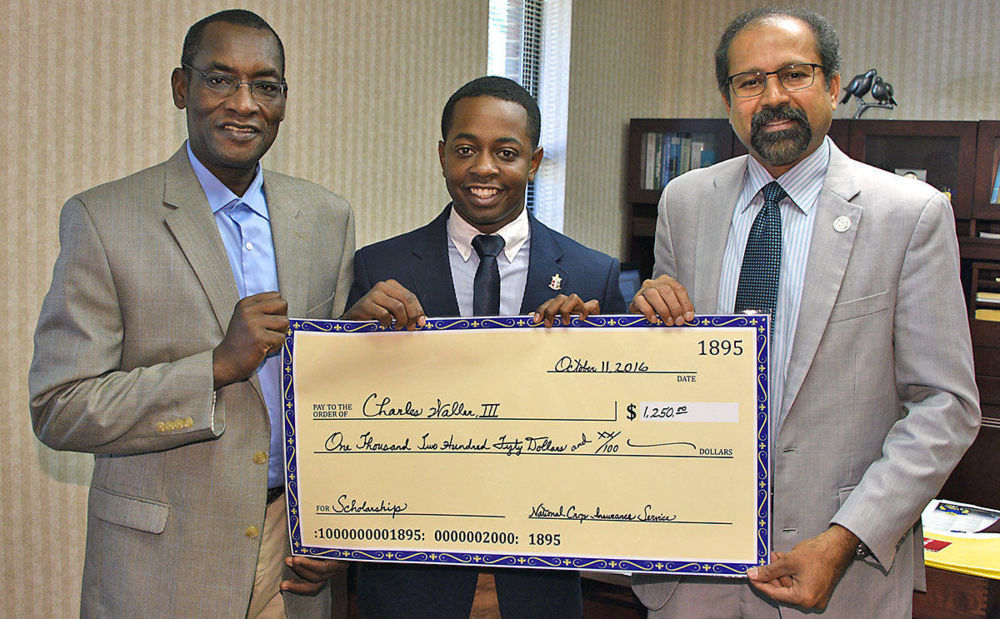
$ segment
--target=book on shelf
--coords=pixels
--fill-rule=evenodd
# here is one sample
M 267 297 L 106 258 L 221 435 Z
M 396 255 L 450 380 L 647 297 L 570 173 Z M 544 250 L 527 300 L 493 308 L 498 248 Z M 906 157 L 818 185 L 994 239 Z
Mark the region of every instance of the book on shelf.
M 663 134 L 660 141 L 660 156 L 657 180 L 655 188 L 658 190 L 663 188 L 669 179 L 668 172 L 670 161 L 670 136 Z
M 690 169 L 697 169 L 702 167 L 702 155 L 705 148 L 705 143 L 698 141 L 692 141 L 690 149 Z
M 682 174 L 691 169 L 691 149 L 692 139 L 688 136 L 680 138 L 680 147 L 678 173 Z
M 992 194 L 990 202 L 995 204 L 998 203 L 998 198 L 1000 198 L 1000 148 L 995 148 L 994 151 L 993 164 L 994 174 Z
M 1000 309 L 993 309 L 977 308 L 975 311 L 975 319 L 978 320 L 1000 322 Z
M 671 180 L 691 170 L 709 166 L 715 164 L 716 156 L 710 134 L 663 133 L 649 132 L 644 135 L 640 155 L 640 187 L 645 190 L 660 190 Z
M 653 167 L 655 163 L 657 134 L 651 132 L 645 134 L 645 154 L 643 166 L 644 176 L 643 189 L 654 189 Z
M 654 170 L 654 184 L 653 188 L 658 190 L 663 187 L 664 167 L 667 155 L 666 152 L 668 145 L 666 141 L 666 136 L 662 134 L 658 134 L 656 153 L 656 166 Z
M 646 144 L 649 134 L 645 132 L 642 136 L 642 144 L 639 149 L 639 189 L 646 189 Z
M 668 173 L 661 184 L 665 186 L 670 181 L 681 173 L 680 164 L 681 136 L 676 135 L 671 135 L 670 141 Z

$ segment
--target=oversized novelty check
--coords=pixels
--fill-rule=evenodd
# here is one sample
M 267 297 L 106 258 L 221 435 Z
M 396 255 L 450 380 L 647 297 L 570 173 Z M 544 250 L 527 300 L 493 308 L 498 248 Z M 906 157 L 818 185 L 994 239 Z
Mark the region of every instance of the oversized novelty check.
M 754 316 L 699 316 L 692 327 L 654 327 L 638 316 L 600 316 L 549 329 L 530 325 L 526 318 L 431 319 L 419 332 L 386 331 L 375 323 L 293 320 L 283 351 L 283 391 L 285 406 L 285 456 L 292 551 L 298 555 L 353 560 L 737 576 L 768 557 L 769 507 L 766 318 Z

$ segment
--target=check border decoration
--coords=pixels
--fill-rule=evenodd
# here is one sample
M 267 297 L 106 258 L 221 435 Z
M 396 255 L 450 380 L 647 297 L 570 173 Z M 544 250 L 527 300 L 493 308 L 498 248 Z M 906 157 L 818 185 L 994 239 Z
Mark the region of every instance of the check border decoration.
M 659 573 L 677 575 L 709 575 L 740 576 L 756 564 L 683 561 L 622 560 L 596 557 L 565 556 L 541 554 L 499 554 L 464 552 L 335 549 L 304 546 L 302 542 L 297 471 L 292 358 L 295 332 L 344 333 L 391 332 L 375 321 L 365 322 L 292 318 L 282 349 L 282 388 L 286 490 L 290 538 L 293 554 L 318 558 L 345 560 L 406 562 L 428 564 L 553 568 L 616 572 Z M 770 512 L 768 381 L 768 344 L 769 318 L 765 315 L 702 315 L 683 326 L 692 328 L 751 327 L 756 329 L 757 355 L 757 411 L 757 524 L 757 565 L 765 565 L 769 560 Z M 429 318 L 422 330 L 546 328 L 532 323 L 530 317 Z M 568 326 L 582 327 L 647 328 L 657 326 L 636 315 L 601 315 L 582 320 L 573 316 Z M 556 326 L 562 322 L 557 316 Z

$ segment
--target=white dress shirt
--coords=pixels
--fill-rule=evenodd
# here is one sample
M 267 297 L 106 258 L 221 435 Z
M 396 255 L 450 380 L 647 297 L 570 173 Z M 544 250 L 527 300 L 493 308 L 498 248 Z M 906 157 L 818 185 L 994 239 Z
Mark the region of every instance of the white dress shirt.
M 519 315 L 527 280 L 530 254 L 530 226 L 527 210 L 523 209 L 517 218 L 495 233 L 504 238 L 505 244 L 503 251 L 497 258 L 501 282 L 500 293 L 500 315 L 509 316 Z M 473 238 L 482 233 L 462 218 L 452 206 L 447 223 L 447 231 L 449 239 L 448 254 L 460 316 L 473 316 L 473 282 L 480 260 L 471 243 Z

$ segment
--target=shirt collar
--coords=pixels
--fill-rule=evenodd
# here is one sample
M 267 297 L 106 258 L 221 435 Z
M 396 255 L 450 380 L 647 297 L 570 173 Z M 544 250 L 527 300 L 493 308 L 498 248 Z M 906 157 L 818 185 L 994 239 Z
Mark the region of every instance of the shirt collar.
M 523 208 L 517 218 L 506 225 L 495 233 L 504 238 L 505 244 L 503 251 L 509 263 L 513 261 L 518 252 L 528 239 L 530 234 L 530 227 L 527 210 Z M 456 213 L 452 205 L 447 223 L 447 231 L 449 237 L 464 261 L 468 261 L 473 250 L 471 243 L 473 238 L 482 233 Z
M 239 197 L 227 187 L 210 171 L 198 160 L 191 149 L 189 142 L 186 142 L 187 154 L 192 167 L 198 180 L 201 185 L 213 214 L 236 200 L 246 204 L 255 212 L 266 220 L 269 219 L 263 188 L 263 178 L 261 164 L 257 164 L 254 178 L 244 195 Z
M 747 177 L 745 184 L 745 194 L 748 198 L 743 208 L 748 208 L 750 203 L 764 185 L 776 180 L 792 201 L 799 209 L 808 214 L 814 206 L 822 187 L 828 167 L 830 156 L 830 138 L 826 135 L 820 146 L 812 153 L 776 179 L 758 162 L 752 156 L 748 157 Z

